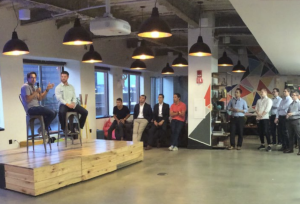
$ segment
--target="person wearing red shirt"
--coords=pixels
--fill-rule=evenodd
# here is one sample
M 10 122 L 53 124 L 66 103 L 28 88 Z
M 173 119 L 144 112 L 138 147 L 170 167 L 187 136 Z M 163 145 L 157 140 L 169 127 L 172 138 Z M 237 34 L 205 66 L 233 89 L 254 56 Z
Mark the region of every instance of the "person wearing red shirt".
M 178 138 L 183 127 L 185 123 L 186 105 L 182 102 L 180 100 L 181 96 L 179 93 L 175 93 L 173 96 L 173 100 L 174 102 L 171 106 L 170 111 L 170 115 L 172 119 L 171 124 L 172 135 L 171 136 L 171 145 L 169 148 L 170 151 L 174 151 L 178 150 Z

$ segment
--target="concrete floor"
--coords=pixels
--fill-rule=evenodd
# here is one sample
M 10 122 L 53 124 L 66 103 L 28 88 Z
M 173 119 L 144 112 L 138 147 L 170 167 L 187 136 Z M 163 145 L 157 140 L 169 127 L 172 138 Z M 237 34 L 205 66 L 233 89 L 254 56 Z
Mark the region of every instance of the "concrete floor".
M 195 150 L 181 149 L 177 152 L 170 152 L 165 149 L 155 149 L 145 152 L 145 157 L 144 161 L 103 176 L 94 179 L 69 186 L 37 197 L 33 197 L 7 190 L 0 189 L 0 204 L 51 204 L 103 204 L 198 204 L 239 204 L 243 203 L 250 204 L 281 204 L 283 203 L 292 204 L 300 202 L 300 167 L 300 157 L 295 154 L 286 154 L 276 151 L 268 152 L 255 150 L 259 145 L 259 139 L 251 137 L 244 140 L 244 148 L 240 151 L 234 150 L 230 151 L 226 150 Z M 158 175 L 160 173 L 167 173 L 164 176 Z

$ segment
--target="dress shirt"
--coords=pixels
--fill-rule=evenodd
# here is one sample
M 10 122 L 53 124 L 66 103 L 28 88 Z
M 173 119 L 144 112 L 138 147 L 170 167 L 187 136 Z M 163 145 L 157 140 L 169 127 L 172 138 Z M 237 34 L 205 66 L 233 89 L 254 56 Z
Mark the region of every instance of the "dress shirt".
M 137 118 L 144 118 L 143 112 L 144 104 L 142 105 L 140 105 L 139 112 L 139 114 Z
M 272 100 L 272 102 L 271 115 L 276 115 L 278 107 L 279 107 L 280 103 L 282 100 L 282 98 L 278 96 L 276 98 L 275 96 Z
M 290 105 L 293 101 L 291 97 L 290 96 L 286 96 L 288 97 L 283 98 L 280 103 L 276 113 L 276 118 L 279 118 L 279 116 L 286 116 L 288 109 Z
M 76 104 L 77 103 L 75 91 L 74 87 L 70 84 L 63 85 L 65 84 L 61 83 L 55 88 L 55 95 L 59 103 L 60 104 L 64 104 L 64 105 L 72 103 L 72 102 Z
M 291 115 L 288 119 L 292 119 L 290 120 L 296 119 L 300 119 L 300 102 L 297 98 L 297 100 L 292 102 L 289 107 L 288 109 L 288 113 L 292 113 L 292 117 Z
M 262 114 L 263 112 L 267 113 L 259 119 L 269 119 L 269 114 L 268 114 L 270 111 L 272 107 L 272 100 L 266 96 L 258 100 L 256 105 L 255 110 L 260 114 Z
M 160 105 L 159 103 L 159 108 L 158 117 L 163 117 L 162 111 L 163 105 L 163 103 L 161 103 Z
M 238 98 L 235 98 L 231 99 L 227 107 L 227 110 L 230 110 L 231 108 L 240 109 L 238 110 L 242 110 L 245 112 L 232 112 L 231 116 L 245 116 L 245 114 L 248 110 L 247 104 L 245 100 L 241 98 L 237 99 Z

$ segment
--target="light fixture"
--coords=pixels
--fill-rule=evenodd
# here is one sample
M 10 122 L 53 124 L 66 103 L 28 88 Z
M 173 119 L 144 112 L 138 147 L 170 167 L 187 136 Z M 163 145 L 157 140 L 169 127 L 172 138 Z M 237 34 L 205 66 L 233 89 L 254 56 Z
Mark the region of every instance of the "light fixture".
M 94 50 L 94 46 L 92 45 L 90 45 L 90 47 L 89 51 L 85 53 L 82 59 L 82 62 L 85 63 L 98 63 L 102 62 L 102 58 L 100 54 Z
M 172 66 L 177 67 L 186 67 L 188 66 L 188 62 L 184 57 L 183 59 L 182 53 L 179 53 L 178 57 L 174 59 L 173 64 L 172 62 Z
M 196 43 L 190 48 L 189 53 L 190 56 L 196 56 L 200 57 L 205 56 L 212 56 L 211 51 L 208 45 L 204 43 L 201 34 L 201 4 L 204 2 L 199 2 L 200 6 L 200 26 L 199 24 L 200 30 L 200 34 Z
M 169 75 L 170 74 L 174 74 L 174 71 L 172 67 L 171 68 L 168 62 L 166 66 L 166 67 L 163 68 L 161 73 L 164 74 Z
M 241 73 L 246 72 L 246 68 L 240 63 L 240 61 L 239 59 L 237 65 L 234 66 L 232 70 L 232 72 L 239 73 Z
M 221 56 L 218 60 L 218 66 L 233 66 L 233 64 L 232 60 L 228 57 L 226 52 L 224 50 L 222 57 Z
M 152 59 L 154 58 L 154 54 L 150 48 L 146 46 L 146 44 L 145 40 L 142 40 L 141 43 L 141 45 L 134 50 L 132 57 L 134 59 Z
M 68 30 L 65 35 L 63 40 L 63 44 L 66 45 L 82 45 L 91 44 L 93 43 L 91 38 L 89 32 L 81 26 L 79 18 L 76 18 L 74 23 L 74 27 Z
M 157 0 L 156 0 L 155 5 L 155 6 L 152 10 L 152 12 L 151 17 L 144 21 L 140 28 L 138 32 L 138 36 L 140 37 L 149 38 L 160 38 L 171 37 L 172 35 L 170 27 L 168 26 L 166 22 L 159 17 L 159 14 L 158 9 L 156 6 Z
M 137 59 L 131 64 L 130 69 L 134 69 L 139 70 L 146 69 L 146 64 L 142 61 L 139 59 Z

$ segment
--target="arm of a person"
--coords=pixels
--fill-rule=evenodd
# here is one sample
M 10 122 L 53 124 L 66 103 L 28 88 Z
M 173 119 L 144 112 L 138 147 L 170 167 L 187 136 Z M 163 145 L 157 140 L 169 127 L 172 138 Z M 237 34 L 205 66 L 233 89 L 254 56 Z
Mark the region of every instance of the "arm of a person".
M 174 111 L 171 105 L 170 112 L 170 116 L 173 117 L 178 115 L 178 112 L 174 113 Z
M 46 96 L 49 90 L 46 89 L 43 93 L 39 94 L 39 100 L 38 98 L 39 101 L 43 100 Z
M 268 103 L 265 109 L 262 114 L 263 116 L 270 112 L 270 111 L 272 107 L 272 100 L 270 99 L 269 98 Z
M 25 87 L 22 87 L 21 91 L 21 95 L 25 95 L 26 96 L 25 98 L 27 103 L 31 102 L 34 98 L 38 96 L 38 94 L 35 90 L 32 94 L 30 94 L 30 90 L 28 86 L 23 86 Z
M 259 111 L 259 105 L 258 100 L 255 107 L 255 110 L 256 114 L 259 114 L 258 109 Z
M 183 110 L 180 111 L 182 112 L 178 115 L 182 116 L 185 116 L 186 110 L 186 105 L 184 103 Z
M 60 85 L 58 85 L 55 90 L 55 95 L 57 100 L 61 103 L 65 105 L 68 103 L 63 99 L 62 94 L 60 90 Z
M 149 110 L 150 122 L 153 118 L 153 114 L 151 106 L 149 104 Z
M 232 105 L 232 100 L 230 100 L 228 104 L 226 109 L 230 111 L 231 111 Z
M 279 106 L 282 100 L 281 98 L 279 99 L 278 100 L 276 104 L 272 104 L 272 109 L 278 109 Z
M 123 119 L 126 120 L 130 117 L 130 113 L 128 113 L 128 115 Z
M 298 107 L 298 111 L 292 113 L 292 115 L 297 116 L 299 116 L 300 114 L 300 103 L 297 103 Z
M 248 107 L 246 101 L 244 101 L 243 106 L 242 114 L 243 113 L 247 113 L 248 111 Z
M 133 118 L 136 119 L 138 116 L 138 110 L 139 112 L 138 107 L 140 105 L 136 104 L 134 108 L 134 114 Z
M 115 114 L 113 116 L 116 121 L 120 121 L 119 120 Z
M 169 106 L 167 103 L 165 109 L 166 110 L 163 116 L 163 120 L 166 121 L 168 120 L 170 115 L 170 113 L 169 109 L 170 111 Z
M 158 112 L 156 112 L 157 105 L 156 103 L 153 109 L 153 114 L 154 112 L 153 117 L 153 122 L 157 121 L 157 117 L 159 117 L 157 115 L 159 114 L 155 114 L 159 112 L 159 106 L 158 108 Z
M 75 105 L 74 109 L 76 107 L 77 101 L 75 90 L 73 86 L 72 85 L 73 92 L 72 101 Z M 83 102 L 82 101 L 82 103 L 83 103 Z
M 284 104 L 283 109 L 288 109 L 291 103 L 293 102 L 291 98 L 289 98 L 289 100 Z

